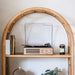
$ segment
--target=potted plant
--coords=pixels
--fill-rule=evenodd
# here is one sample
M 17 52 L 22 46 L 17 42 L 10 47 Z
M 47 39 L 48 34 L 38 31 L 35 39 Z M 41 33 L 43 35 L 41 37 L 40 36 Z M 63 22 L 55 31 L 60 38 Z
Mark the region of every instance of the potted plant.
M 62 71 L 59 69 L 57 68 L 59 67 L 57 67 L 53 70 L 49 70 L 51 69 L 46 70 L 44 74 L 43 73 L 40 75 L 59 75 L 57 74 Z

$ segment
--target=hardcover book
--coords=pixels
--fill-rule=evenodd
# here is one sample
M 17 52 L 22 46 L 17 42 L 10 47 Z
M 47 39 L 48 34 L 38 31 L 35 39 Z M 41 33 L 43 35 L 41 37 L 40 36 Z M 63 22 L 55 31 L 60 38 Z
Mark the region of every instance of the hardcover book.
M 13 55 L 14 55 L 15 45 L 15 37 L 16 36 L 12 35 L 10 37 L 10 54 Z
M 6 40 L 6 55 L 10 55 L 10 40 Z

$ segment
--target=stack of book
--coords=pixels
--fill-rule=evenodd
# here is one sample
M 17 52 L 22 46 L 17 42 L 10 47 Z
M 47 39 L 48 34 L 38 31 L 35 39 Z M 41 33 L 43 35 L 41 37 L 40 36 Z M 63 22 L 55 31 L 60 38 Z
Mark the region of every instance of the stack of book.
M 6 54 L 9 55 L 14 55 L 15 53 L 15 35 L 10 35 L 10 39 L 8 40 L 6 40 Z

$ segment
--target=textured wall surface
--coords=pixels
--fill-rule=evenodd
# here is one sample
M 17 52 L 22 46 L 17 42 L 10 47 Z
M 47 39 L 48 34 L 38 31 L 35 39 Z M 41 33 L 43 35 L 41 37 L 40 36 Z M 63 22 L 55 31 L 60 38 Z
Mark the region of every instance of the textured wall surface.
M 5 27 L 8 22 L 14 15 L 23 10 L 28 8 L 35 7 L 43 7 L 51 9 L 58 12 L 59 13 L 67 20 L 71 27 L 74 34 L 75 34 L 75 20 L 74 22 L 75 16 L 75 8 L 74 10 L 75 5 L 75 1 L 73 0 L 0 0 L 0 15 L 1 13 L 0 18 L 0 75 L 2 75 L 2 68 L 1 61 L 2 63 L 1 59 L 2 53 L 1 48 L 1 44 L 3 31 Z M 24 43 L 24 27 L 25 23 L 42 23 L 53 24 L 55 30 L 54 33 L 55 34 L 53 39 L 54 43 L 55 51 L 59 52 L 57 51 L 59 50 L 57 50 L 60 43 L 64 43 L 66 46 L 67 48 L 67 37 L 65 31 L 60 23 L 54 18 L 46 14 L 33 14 L 22 18 L 22 19 L 17 22 L 12 31 L 11 34 L 15 34 L 16 38 L 16 52 L 24 51 L 23 50 L 23 46 L 22 48 L 21 44 Z M 27 72 L 27 75 L 38 75 L 45 71 L 45 69 L 49 69 L 47 68 L 54 69 L 56 66 L 62 69 L 63 70 L 63 74 L 61 75 L 68 75 L 67 72 L 68 70 L 67 59 L 62 58 L 64 59 L 56 58 L 58 59 L 52 58 L 54 59 L 50 58 L 36 58 L 38 59 L 34 58 L 13 58 L 9 59 L 9 74 L 11 75 L 13 70 L 18 67 L 21 66 L 24 70 L 25 71 Z M 67 53 L 67 50 L 66 51 Z

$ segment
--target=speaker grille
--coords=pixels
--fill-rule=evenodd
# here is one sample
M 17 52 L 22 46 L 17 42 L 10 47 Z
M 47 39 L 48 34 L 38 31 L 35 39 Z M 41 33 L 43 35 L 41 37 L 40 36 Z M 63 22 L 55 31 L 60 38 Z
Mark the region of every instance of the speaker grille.
M 38 49 L 26 49 L 26 53 L 30 53 L 34 54 L 35 53 L 40 53 L 40 50 Z

